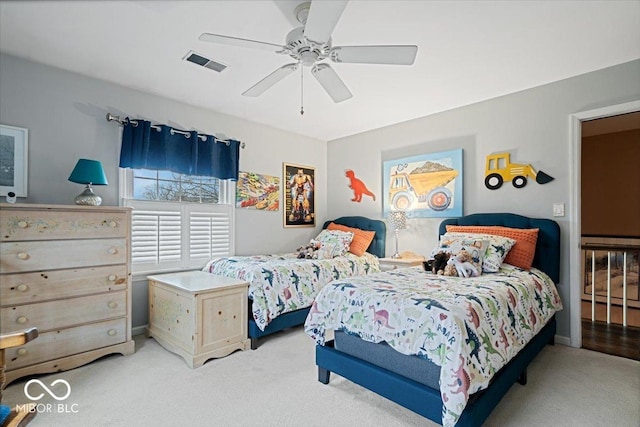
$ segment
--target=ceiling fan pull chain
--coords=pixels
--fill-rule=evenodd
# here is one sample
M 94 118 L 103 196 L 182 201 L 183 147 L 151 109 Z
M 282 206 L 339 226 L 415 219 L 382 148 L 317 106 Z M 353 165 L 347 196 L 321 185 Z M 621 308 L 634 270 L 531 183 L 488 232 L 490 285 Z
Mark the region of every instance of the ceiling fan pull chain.
M 301 74 L 301 107 L 300 114 L 303 115 L 304 113 L 303 100 L 304 102 L 303 93 L 303 68 L 305 67 L 300 66 Z

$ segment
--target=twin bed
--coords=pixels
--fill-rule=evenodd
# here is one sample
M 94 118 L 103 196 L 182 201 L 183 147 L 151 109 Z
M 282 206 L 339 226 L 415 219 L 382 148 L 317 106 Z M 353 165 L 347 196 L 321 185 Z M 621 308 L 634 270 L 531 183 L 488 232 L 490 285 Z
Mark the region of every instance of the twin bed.
M 208 263 L 204 271 L 244 279 L 250 283 L 249 333 L 252 349 L 257 348 L 258 339 L 289 327 L 305 324 L 305 332 L 316 341 L 316 361 L 319 381 L 328 385 L 331 371 L 444 426 L 477 426 L 483 423 L 514 382 L 526 383 L 526 367 L 547 344 L 553 344 L 556 328 L 555 313 L 563 308 L 554 284 L 559 282 L 560 250 L 560 229 L 554 221 L 505 213 L 497 214 L 473 214 L 461 218 L 444 220 L 440 226 L 440 235 L 446 234 L 448 226 L 500 226 L 524 230 L 539 229 L 531 270 L 503 264 L 498 271 L 473 278 L 449 278 L 427 272 L 418 267 L 380 272 L 377 259 L 385 255 L 386 228 L 384 222 L 357 216 L 338 218 L 332 222 L 359 229 L 375 231 L 375 236 L 365 255 L 358 257 L 352 254 L 327 260 L 299 260 L 294 254 L 227 258 Z M 325 332 L 334 330 L 335 340 L 326 341 Z
M 323 230 L 333 223 L 353 228 L 376 232 L 364 255 L 359 256 L 348 253 L 343 256 L 330 259 L 298 259 L 296 253 L 231 257 L 212 260 L 204 267 L 204 271 L 229 277 L 245 280 L 249 283 L 249 308 L 248 331 L 252 349 L 258 348 L 258 339 L 287 328 L 300 325 L 304 323 L 316 294 L 328 283 L 333 280 L 379 272 L 378 258 L 385 257 L 386 226 L 384 222 L 359 216 L 345 216 L 324 223 Z
M 559 280 L 560 237 L 558 224 L 550 220 L 529 218 L 512 214 L 475 214 L 460 218 L 444 220 L 440 227 L 440 235 L 445 234 L 447 225 L 484 226 L 502 226 L 519 229 L 539 229 L 532 268 L 527 271 L 504 263 L 498 272 L 485 274 L 475 278 L 448 278 L 426 272 L 419 268 L 400 269 L 364 277 L 355 277 L 332 282 L 319 292 L 305 324 L 305 331 L 316 340 L 316 361 L 319 381 L 327 385 L 332 371 L 444 426 L 481 425 L 514 382 L 526 383 L 526 367 L 547 343 L 553 343 L 556 327 L 554 313 L 562 308 L 555 285 Z M 325 333 L 329 330 L 335 330 L 335 340 L 325 343 Z

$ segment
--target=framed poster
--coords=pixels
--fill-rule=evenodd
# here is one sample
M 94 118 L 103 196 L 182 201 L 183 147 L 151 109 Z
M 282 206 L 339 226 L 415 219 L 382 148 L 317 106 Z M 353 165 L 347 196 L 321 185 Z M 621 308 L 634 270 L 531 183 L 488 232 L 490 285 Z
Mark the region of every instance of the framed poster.
M 284 227 L 315 227 L 315 205 L 314 201 L 315 189 L 315 171 L 312 167 L 283 163 L 283 182 L 286 190 L 284 193 Z
M 280 199 L 280 177 L 240 171 L 236 185 L 236 208 L 243 208 L 270 211 L 278 211 Z
M 406 211 L 407 217 L 461 217 L 463 212 L 463 184 L 462 149 L 453 150 L 391 160 L 383 162 L 383 215 L 386 219 L 390 212 L 399 210 Z
M 28 165 L 28 130 L 24 128 L 16 127 L 5 125 L 0 125 L 0 195 L 5 196 L 10 192 L 14 192 L 16 197 L 27 197 Z

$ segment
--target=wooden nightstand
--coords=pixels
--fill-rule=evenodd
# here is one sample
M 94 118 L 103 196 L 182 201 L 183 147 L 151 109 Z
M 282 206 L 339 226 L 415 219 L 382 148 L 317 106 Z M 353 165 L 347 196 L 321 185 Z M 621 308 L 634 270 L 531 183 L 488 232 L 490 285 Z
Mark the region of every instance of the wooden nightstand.
M 146 332 L 148 337 L 152 337 L 165 348 L 181 356 L 191 368 L 202 366 L 208 359 L 226 356 L 236 350 L 245 350 L 249 348 L 250 342 L 247 335 L 248 321 L 248 282 L 199 271 L 186 272 L 148 276 L 149 284 L 149 325 Z
M 424 259 L 420 258 L 396 258 L 398 259 L 390 258 L 379 258 L 380 267 L 381 271 L 387 271 L 402 268 L 417 266 L 421 266 Z

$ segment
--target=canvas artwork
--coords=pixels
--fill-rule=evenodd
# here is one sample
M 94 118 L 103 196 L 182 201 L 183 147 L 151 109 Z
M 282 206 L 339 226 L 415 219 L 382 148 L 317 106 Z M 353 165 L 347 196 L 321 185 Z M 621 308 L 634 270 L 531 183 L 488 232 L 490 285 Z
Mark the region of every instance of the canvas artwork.
M 280 189 L 280 178 L 278 177 L 249 172 L 244 172 L 240 171 L 236 185 L 236 207 L 268 211 L 279 211 Z
M 383 215 L 386 219 L 391 211 L 406 211 L 407 217 L 458 217 L 463 215 L 463 184 L 462 149 L 458 149 L 391 160 L 383 162 Z
M 283 165 L 283 179 L 287 188 L 285 192 L 284 203 L 284 227 L 311 227 L 315 226 L 315 170 L 311 167 L 285 163 Z
M 28 129 L 5 125 L 0 125 L 0 195 L 8 195 L 12 193 L 14 197 L 27 197 L 28 166 Z

